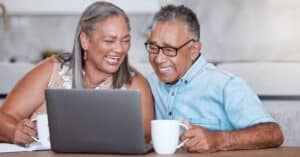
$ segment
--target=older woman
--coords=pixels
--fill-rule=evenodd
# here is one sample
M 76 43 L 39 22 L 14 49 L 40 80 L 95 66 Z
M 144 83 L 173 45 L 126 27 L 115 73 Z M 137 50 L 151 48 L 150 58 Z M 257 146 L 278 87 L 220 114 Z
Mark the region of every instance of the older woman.
M 36 137 L 36 125 L 30 119 L 34 117 L 38 112 L 45 112 L 45 101 L 44 90 L 47 88 L 82 88 L 105 89 L 112 88 L 135 89 L 141 91 L 142 110 L 145 134 L 145 138 L 148 143 L 150 136 L 150 122 L 153 117 L 153 102 L 151 92 L 147 82 L 141 74 L 131 68 L 128 64 L 128 59 L 127 54 L 130 47 L 130 27 L 128 17 L 122 9 L 108 2 L 95 2 L 84 11 L 79 21 L 76 32 L 72 55 L 63 55 L 52 57 L 43 61 L 21 79 L 8 96 L 0 110 L 0 141 L 12 143 L 25 144 L 33 142 L 33 137 Z

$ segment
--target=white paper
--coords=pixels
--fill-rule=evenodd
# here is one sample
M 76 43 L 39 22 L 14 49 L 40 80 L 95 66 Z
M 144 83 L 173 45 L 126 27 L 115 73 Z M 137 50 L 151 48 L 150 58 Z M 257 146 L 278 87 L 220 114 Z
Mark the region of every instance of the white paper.
M 28 151 L 45 150 L 50 150 L 50 145 L 43 145 L 39 143 L 35 142 L 31 144 L 30 143 L 29 147 L 25 147 L 14 144 L 2 143 L 0 143 L 0 153 L 15 152 L 24 152 Z

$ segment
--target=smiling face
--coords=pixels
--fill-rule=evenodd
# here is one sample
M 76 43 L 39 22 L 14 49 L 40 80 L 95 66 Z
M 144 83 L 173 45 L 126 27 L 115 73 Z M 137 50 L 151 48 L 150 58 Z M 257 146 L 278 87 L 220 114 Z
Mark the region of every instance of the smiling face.
M 149 61 L 160 80 L 166 83 L 171 84 L 176 83 L 188 70 L 199 55 L 201 46 L 200 42 L 191 42 L 177 51 L 177 56 L 173 57 L 169 57 L 165 55 L 160 50 L 159 54 L 149 54 Z M 154 25 L 149 35 L 148 41 L 156 45 L 164 47 L 178 47 L 190 40 L 193 37 L 190 37 L 186 27 L 182 22 L 175 20 L 177 21 L 165 22 L 159 22 Z
M 93 67 L 99 71 L 106 74 L 110 74 L 114 73 L 119 69 L 120 65 L 123 61 L 127 54 L 130 47 L 130 32 L 127 24 L 124 17 L 118 15 L 116 16 L 112 16 L 103 21 L 96 23 L 95 29 L 90 36 L 82 32 L 80 36 L 80 39 L 82 47 L 86 53 L 86 57 L 85 64 L 86 67 Z

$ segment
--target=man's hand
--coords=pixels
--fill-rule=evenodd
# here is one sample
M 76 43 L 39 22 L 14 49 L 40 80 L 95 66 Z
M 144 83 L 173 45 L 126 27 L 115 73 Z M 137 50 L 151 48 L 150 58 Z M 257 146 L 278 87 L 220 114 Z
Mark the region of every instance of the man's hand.
M 36 124 L 30 120 L 29 119 L 25 119 L 21 121 L 20 121 L 17 125 L 15 129 L 12 141 L 12 143 L 19 144 L 28 144 L 33 142 L 33 138 L 31 137 L 37 137 Z
M 187 125 L 189 129 L 186 131 L 181 135 L 181 139 L 182 141 L 186 139 L 188 139 L 188 141 L 184 144 L 183 148 L 189 152 L 216 152 L 217 150 L 217 132 L 214 132 L 210 131 L 207 129 L 199 126 L 191 125 L 188 122 L 184 121 L 183 123 Z
M 231 150 L 254 149 L 265 148 L 276 147 L 281 145 L 283 141 L 283 137 L 282 133 L 278 124 L 272 122 L 266 123 L 257 124 L 253 126 L 246 128 L 238 130 L 230 131 L 224 131 L 214 132 L 202 127 L 198 126 L 191 125 L 187 122 L 183 122 L 191 129 L 189 129 L 181 135 L 181 140 L 189 139 L 182 148 L 186 149 L 189 152 L 211 152 Z

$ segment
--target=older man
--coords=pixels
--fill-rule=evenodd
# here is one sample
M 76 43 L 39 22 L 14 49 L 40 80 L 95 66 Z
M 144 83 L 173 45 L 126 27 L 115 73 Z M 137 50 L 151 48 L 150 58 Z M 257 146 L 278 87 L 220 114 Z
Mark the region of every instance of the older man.
M 200 29 L 200 25 L 194 12 L 190 9 L 184 6 L 177 6 L 170 5 L 162 7 L 160 11 L 155 14 L 147 42 L 145 44 L 147 50 L 149 54 L 149 60 L 155 72 L 148 78 L 155 100 L 155 109 L 156 119 L 175 119 L 184 121 L 190 128 L 181 135 L 181 140 L 189 139 L 183 147 L 190 152 L 212 152 L 225 150 L 254 149 L 280 146 L 283 141 L 283 136 L 280 127 L 276 124 L 271 116 L 264 110 L 260 101 L 257 96 L 246 84 L 241 78 L 237 77 L 230 73 L 219 70 L 213 65 L 207 62 L 201 54 Z

